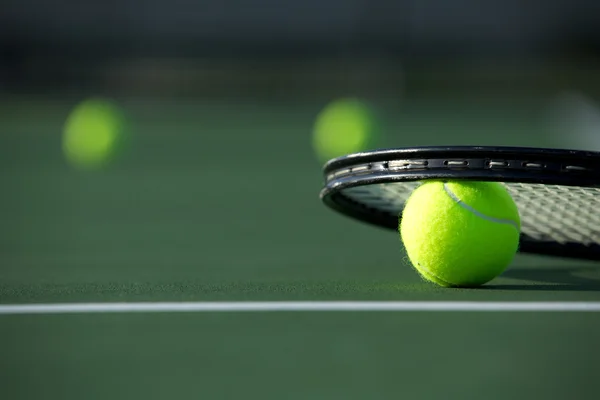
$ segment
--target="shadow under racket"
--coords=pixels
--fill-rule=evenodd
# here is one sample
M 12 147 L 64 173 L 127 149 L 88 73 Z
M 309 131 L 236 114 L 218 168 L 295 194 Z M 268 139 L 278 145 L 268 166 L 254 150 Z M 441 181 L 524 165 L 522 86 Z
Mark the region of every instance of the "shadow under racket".
M 520 268 L 510 269 L 501 275 L 501 277 L 531 282 L 528 284 L 491 284 L 481 287 L 490 290 L 511 290 L 534 291 L 583 291 L 587 292 L 596 291 L 600 292 L 600 274 L 597 267 L 589 266 L 584 267 L 565 267 L 543 268 Z

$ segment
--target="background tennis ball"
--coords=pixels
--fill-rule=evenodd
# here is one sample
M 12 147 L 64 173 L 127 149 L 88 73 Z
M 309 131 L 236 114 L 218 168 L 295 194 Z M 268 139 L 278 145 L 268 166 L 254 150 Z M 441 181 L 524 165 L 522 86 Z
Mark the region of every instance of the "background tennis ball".
M 380 133 L 376 118 L 371 108 L 364 102 L 357 99 L 349 98 L 334 101 L 327 105 L 318 115 L 314 124 L 312 142 L 315 153 L 321 162 L 325 162 L 333 158 L 357 152 L 375 149 L 380 143 Z
M 123 147 L 127 135 L 124 115 L 115 103 L 105 99 L 94 98 L 83 101 L 74 108 L 68 117 L 64 127 L 63 136 L 63 151 L 68 161 L 77 168 L 86 169 L 97 169 L 108 165 Z
M 503 272 L 513 259 L 518 248 L 520 229 L 520 218 L 517 207 L 507 190 L 502 184 L 489 182 L 447 182 L 433 181 L 424 183 L 413 192 L 407 202 L 400 223 L 400 234 L 410 261 L 420 274 L 427 280 L 446 287 L 471 287 L 485 284 Z

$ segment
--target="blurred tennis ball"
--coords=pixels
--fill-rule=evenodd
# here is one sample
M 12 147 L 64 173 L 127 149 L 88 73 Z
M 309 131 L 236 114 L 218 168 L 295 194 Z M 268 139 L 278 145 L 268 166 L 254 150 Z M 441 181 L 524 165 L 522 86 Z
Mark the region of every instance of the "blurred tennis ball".
M 380 146 L 381 134 L 376 116 L 371 108 L 363 101 L 353 98 L 342 98 L 329 103 L 317 116 L 313 130 L 312 142 L 314 151 L 322 163 L 334 158 L 352 153 L 375 149 Z
M 63 151 L 69 163 L 78 168 L 89 170 L 102 168 L 110 164 L 125 144 L 127 134 L 125 117 L 118 106 L 110 100 L 98 98 L 92 98 L 81 102 L 72 110 L 66 121 L 63 132 Z

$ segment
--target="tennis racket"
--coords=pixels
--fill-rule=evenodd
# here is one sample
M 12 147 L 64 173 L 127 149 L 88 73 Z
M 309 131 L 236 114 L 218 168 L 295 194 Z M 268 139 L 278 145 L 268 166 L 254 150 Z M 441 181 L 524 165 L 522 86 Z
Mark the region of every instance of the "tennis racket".
M 439 146 L 377 150 L 353 154 L 331 160 L 324 167 L 325 184 L 319 196 L 327 206 L 348 217 L 384 228 L 397 231 L 405 202 L 413 191 L 421 182 L 429 180 L 464 180 L 501 182 L 507 187 L 518 207 L 522 221 L 520 252 L 581 259 L 600 260 L 600 152 L 518 147 Z

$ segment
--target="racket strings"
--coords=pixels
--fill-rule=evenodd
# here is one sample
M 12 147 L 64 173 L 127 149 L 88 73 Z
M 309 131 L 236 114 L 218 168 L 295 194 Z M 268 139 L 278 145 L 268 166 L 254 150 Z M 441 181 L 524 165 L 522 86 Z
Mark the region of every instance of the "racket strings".
M 543 241 L 552 241 L 563 244 L 575 243 L 587 246 L 600 244 L 600 189 L 586 187 L 517 183 L 504 183 L 518 206 L 521 218 L 521 231 L 528 240 Z M 408 181 L 376 184 L 349 188 L 342 190 L 343 195 L 352 201 L 378 211 L 394 216 L 400 215 L 406 201 L 413 191 L 420 183 Z
M 543 241 L 552 240 L 562 243 L 577 243 L 588 245 L 600 243 L 600 196 L 600 189 L 579 187 L 571 187 L 552 185 L 512 183 L 506 185 L 518 206 L 522 218 L 523 232 L 534 239 Z

